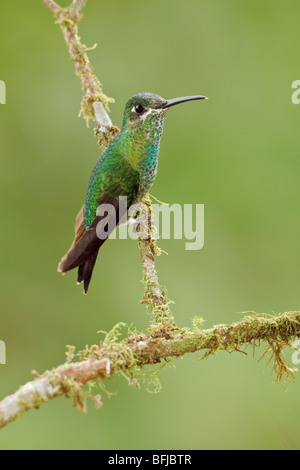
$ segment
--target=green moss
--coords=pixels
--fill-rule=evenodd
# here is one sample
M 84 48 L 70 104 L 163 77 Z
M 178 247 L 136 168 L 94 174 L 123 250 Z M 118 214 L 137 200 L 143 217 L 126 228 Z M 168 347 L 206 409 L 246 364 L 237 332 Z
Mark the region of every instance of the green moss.
M 202 330 L 202 327 L 205 321 L 202 317 L 198 316 L 195 316 L 192 321 L 192 324 L 195 330 Z

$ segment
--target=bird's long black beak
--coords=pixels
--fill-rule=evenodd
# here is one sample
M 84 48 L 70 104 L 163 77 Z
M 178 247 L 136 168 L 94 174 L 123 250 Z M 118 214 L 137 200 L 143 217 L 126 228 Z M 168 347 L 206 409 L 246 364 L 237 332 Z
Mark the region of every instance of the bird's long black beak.
M 203 96 L 195 95 L 197 96 L 190 96 L 177 98 L 169 100 L 168 100 L 166 104 L 161 107 L 161 109 L 169 108 L 173 106 L 184 102 L 196 100 L 208 99 L 207 97 Z

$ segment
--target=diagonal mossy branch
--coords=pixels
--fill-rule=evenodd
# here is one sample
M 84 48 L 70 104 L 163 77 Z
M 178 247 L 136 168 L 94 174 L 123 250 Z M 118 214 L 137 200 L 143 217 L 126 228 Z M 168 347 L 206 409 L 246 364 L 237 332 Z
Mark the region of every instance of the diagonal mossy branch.
M 37 408 L 46 402 L 59 396 L 65 395 L 73 399 L 73 404 L 85 412 L 85 400 L 88 396 L 93 399 L 97 407 L 101 406 L 101 399 L 99 395 L 94 396 L 84 391 L 83 386 L 88 382 L 97 379 L 103 380 L 118 374 L 129 374 L 134 378 L 136 371 L 149 364 L 153 365 L 162 361 L 198 351 L 204 351 L 202 359 L 219 351 L 232 352 L 236 351 L 243 352 L 240 348 L 250 345 L 254 348 L 262 342 L 266 342 L 268 346 L 266 352 L 271 351 L 277 380 L 292 377 L 295 370 L 284 360 L 282 352 L 285 346 L 291 346 L 292 339 L 300 337 L 300 312 L 289 312 L 276 316 L 270 316 L 254 314 L 245 316 L 241 321 L 228 325 L 219 325 L 207 330 L 202 330 L 196 325 L 193 330 L 183 329 L 173 336 L 168 338 L 151 334 L 135 334 L 120 342 L 115 341 L 117 337 L 115 332 L 108 334 L 103 343 L 77 353 L 81 361 L 69 363 L 47 372 L 21 387 L 17 392 L 0 402 L 0 429 L 24 414 L 31 409 Z M 73 351 L 69 356 L 69 360 L 73 360 L 75 356 Z
M 95 73 L 90 61 L 87 53 L 88 49 L 81 41 L 78 32 L 78 24 L 82 15 L 82 10 L 88 0 L 73 0 L 72 4 L 67 8 L 62 8 L 53 0 L 42 0 L 45 5 L 52 11 L 60 27 L 67 45 L 70 57 L 74 64 L 76 73 L 80 79 L 84 95 L 81 104 L 81 111 L 87 123 L 91 120 L 95 121 L 97 125 L 95 133 L 99 140 L 100 147 L 103 151 L 113 139 L 119 130 L 112 123 L 108 113 L 108 107 L 109 103 L 115 101 L 108 97 L 103 93 L 101 84 Z

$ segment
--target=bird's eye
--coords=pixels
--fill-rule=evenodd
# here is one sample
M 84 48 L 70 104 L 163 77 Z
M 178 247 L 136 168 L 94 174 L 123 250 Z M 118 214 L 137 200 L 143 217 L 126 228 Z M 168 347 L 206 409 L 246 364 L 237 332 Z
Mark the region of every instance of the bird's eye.
M 142 104 L 139 104 L 135 105 L 133 109 L 136 114 L 141 115 L 145 112 L 145 110 L 144 106 L 140 105 Z

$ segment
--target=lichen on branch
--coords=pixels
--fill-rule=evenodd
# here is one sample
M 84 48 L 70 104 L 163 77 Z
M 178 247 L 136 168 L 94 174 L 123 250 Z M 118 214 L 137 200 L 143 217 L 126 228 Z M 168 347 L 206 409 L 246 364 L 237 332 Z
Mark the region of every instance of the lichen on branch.
M 100 343 L 75 354 L 74 347 L 67 352 L 67 363 L 41 375 L 34 373 L 37 378 L 22 387 L 12 395 L 5 398 L 0 404 L 0 428 L 15 420 L 31 409 L 37 408 L 46 402 L 61 395 L 65 395 L 72 399 L 73 405 L 86 412 L 86 398 L 92 398 L 97 407 L 101 406 L 101 398 L 99 394 L 94 395 L 90 392 L 85 391 L 84 386 L 87 382 L 100 381 L 100 386 L 104 380 L 117 374 L 128 376 L 131 384 L 138 385 L 139 377 L 143 376 L 145 366 L 158 364 L 176 357 L 180 357 L 188 353 L 202 352 L 201 360 L 220 351 L 245 353 L 244 346 L 250 346 L 254 349 L 263 342 L 267 342 L 267 348 L 261 359 L 270 351 L 274 365 L 275 377 L 279 381 L 290 378 L 294 380 L 295 369 L 284 359 L 283 352 L 284 347 L 290 347 L 293 339 L 300 337 L 300 312 L 287 312 L 277 316 L 259 315 L 255 313 L 246 316 L 238 322 L 228 325 L 222 324 L 206 330 L 201 329 L 202 319 L 194 319 L 193 329 L 183 328 L 171 335 L 169 327 L 161 323 L 161 333 L 165 330 L 168 336 L 152 334 L 135 333 L 119 342 L 120 330 L 126 324 L 118 324 L 105 337 L 104 341 Z M 69 362 L 76 359 L 80 362 Z

